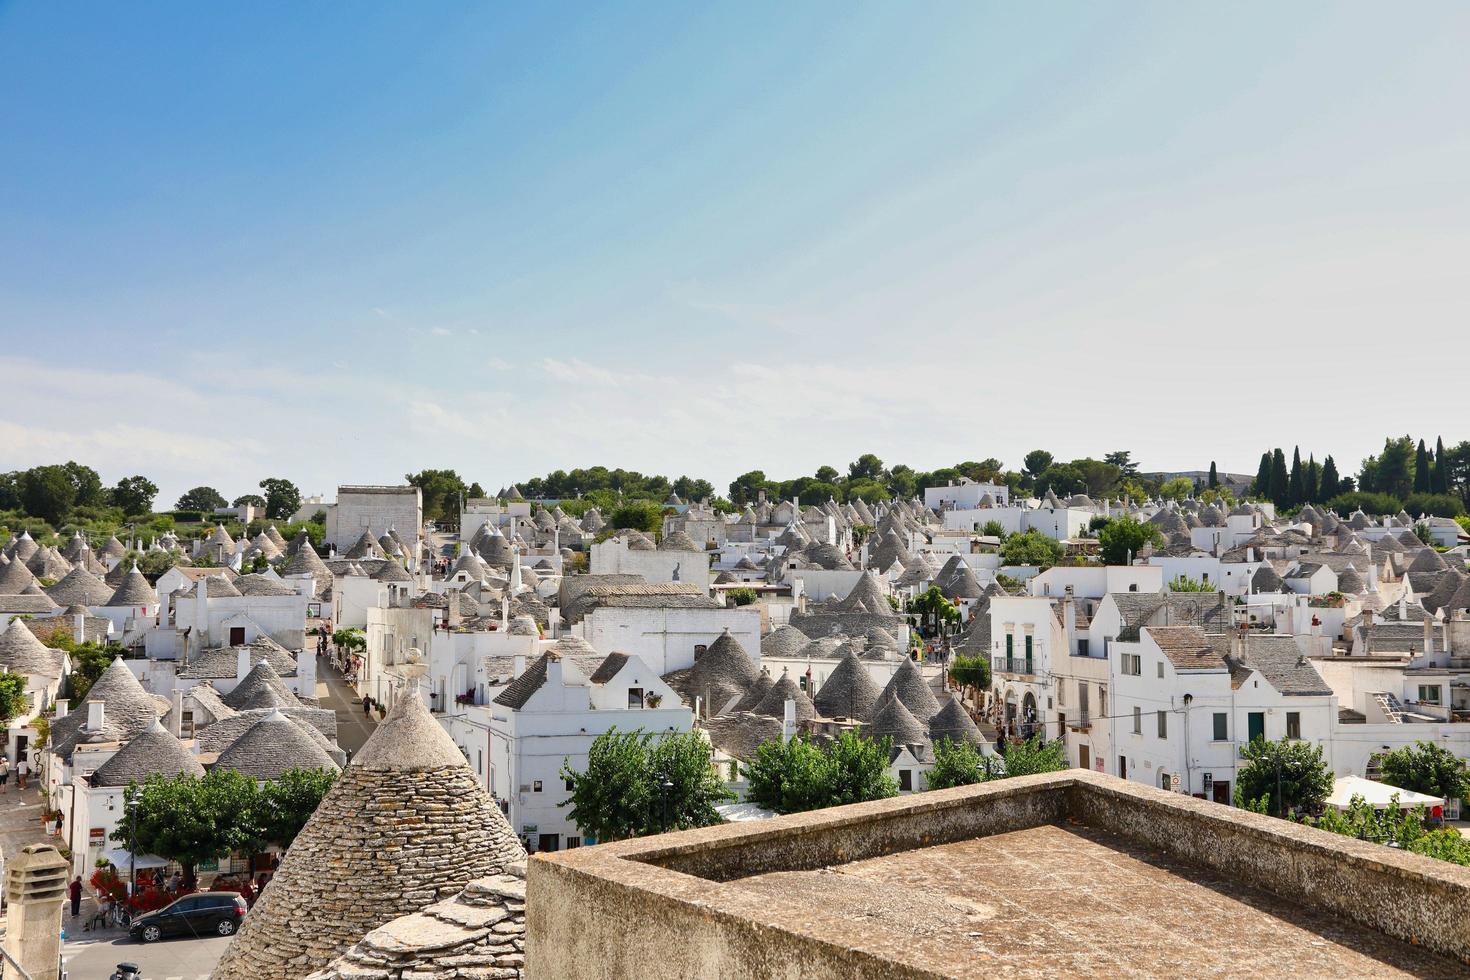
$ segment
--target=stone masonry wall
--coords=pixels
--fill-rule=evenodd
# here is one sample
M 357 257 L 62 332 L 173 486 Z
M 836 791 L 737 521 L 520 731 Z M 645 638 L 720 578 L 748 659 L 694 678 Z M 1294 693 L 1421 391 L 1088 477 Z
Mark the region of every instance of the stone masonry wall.
M 455 898 L 432 905 L 419 912 L 397 918 L 369 933 L 326 970 L 312 975 L 308 980 L 519 980 L 523 977 L 525 912 L 525 863 L 508 866 L 506 873 L 472 882 Z
M 344 772 L 287 853 L 286 858 L 217 968 L 214 980 L 296 980 L 328 964 L 368 932 L 401 915 L 417 911 L 459 891 L 471 880 L 501 872 L 508 862 L 525 856 L 510 829 L 467 765 L 406 772 L 354 767 Z

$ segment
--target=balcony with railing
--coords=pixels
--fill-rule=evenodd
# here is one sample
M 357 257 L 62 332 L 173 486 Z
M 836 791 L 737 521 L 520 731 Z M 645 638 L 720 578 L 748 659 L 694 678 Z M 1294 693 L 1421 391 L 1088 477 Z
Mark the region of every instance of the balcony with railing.
M 998 673 L 1005 673 L 1020 676 L 1034 676 L 1036 672 L 1034 668 L 1034 658 L 1026 656 L 1002 656 L 993 657 L 993 672 Z

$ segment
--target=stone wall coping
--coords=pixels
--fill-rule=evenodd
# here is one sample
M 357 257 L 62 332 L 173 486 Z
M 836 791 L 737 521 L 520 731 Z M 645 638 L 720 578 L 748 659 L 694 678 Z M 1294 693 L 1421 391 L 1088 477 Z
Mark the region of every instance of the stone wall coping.
M 666 912 L 676 917 L 686 916 L 729 938 L 728 948 L 752 949 L 771 942 L 791 956 L 807 950 L 809 975 L 920 977 L 943 975 L 922 949 L 891 949 L 826 911 L 799 902 L 774 900 L 720 884 L 748 873 L 785 870 L 779 859 L 754 872 L 740 854 L 799 854 L 800 867 L 815 867 L 977 837 L 974 826 L 990 815 L 1010 829 L 1047 822 L 1046 812 L 1067 820 L 1098 804 L 1122 807 L 1124 813 L 1157 816 L 1161 829 L 1180 818 L 1238 849 L 1242 839 L 1290 862 L 1294 856 L 1335 861 L 1348 873 L 1386 874 L 1448 906 L 1470 904 L 1470 869 L 1414 854 L 1084 770 L 1077 769 L 911 795 L 754 822 L 722 825 L 533 856 L 528 865 L 528 963 L 536 964 L 536 923 L 544 914 L 550 923 L 556 898 L 575 892 L 632 915 Z M 1459 956 L 1458 943 L 1447 933 L 1428 944 Z M 1272 892 L 1271 884 L 1241 868 L 1239 880 Z M 1342 911 L 1305 895 L 1286 895 L 1306 906 Z M 681 866 L 715 871 L 702 876 L 675 869 Z M 722 878 L 717 870 L 727 860 L 736 872 Z M 1005 801 L 1020 805 L 994 807 L 977 805 Z M 1372 929 L 1371 917 L 1351 915 Z M 1220 869 L 1229 876 L 1233 867 L 1224 861 Z M 1372 896 L 1349 896 L 1371 904 Z

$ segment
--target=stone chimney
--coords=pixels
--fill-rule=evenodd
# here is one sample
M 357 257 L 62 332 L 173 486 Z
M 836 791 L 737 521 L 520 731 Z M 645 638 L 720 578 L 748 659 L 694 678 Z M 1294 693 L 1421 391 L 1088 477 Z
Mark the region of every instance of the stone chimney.
M 1062 602 L 1064 641 L 1069 654 L 1074 650 L 1076 635 L 1076 612 L 1074 596 L 1074 587 L 1069 583 L 1065 588 L 1065 592 Z
M 86 613 L 78 613 L 73 616 L 73 639 L 75 643 L 82 644 L 86 642 L 85 627 Z
M 54 846 L 47 844 L 33 844 L 26 847 L 7 863 L 5 885 L 8 908 L 4 949 L 32 980 L 58 980 L 62 905 L 67 894 L 69 865 Z
M 87 732 L 100 732 L 104 726 L 105 720 L 105 700 L 87 701 L 88 713 L 86 727 Z
M 1428 659 L 1432 658 L 1434 650 L 1433 625 L 1433 621 L 1426 611 L 1423 620 L 1423 640 L 1424 656 Z
M 171 709 L 169 715 L 170 722 L 169 731 L 176 738 L 181 738 L 181 721 L 183 709 L 183 698 L 184 692 L 182 688 L 176 687 L 170 692 Z
M 247 646 L 242 646 L 237 649 L 237 682 L 243 681 L 250 671 L 252 667 L 251 658 L 251 649 Z
M 782 737 L 783 743 L 789 742 L 796 732 L 796 703 L 794 699 L 788 698 L 784 703 L 782 726 Z
M 66 717 L 69 712 L 70 702 L 65 699 L 58 699 L 55 703 L 55 713 L 53 723 Z
M 547 656 L 546 665 L 546 685 L 551 688 L 559 688 L 563 686 L 563 666 L 560 656 L 556 654 Z

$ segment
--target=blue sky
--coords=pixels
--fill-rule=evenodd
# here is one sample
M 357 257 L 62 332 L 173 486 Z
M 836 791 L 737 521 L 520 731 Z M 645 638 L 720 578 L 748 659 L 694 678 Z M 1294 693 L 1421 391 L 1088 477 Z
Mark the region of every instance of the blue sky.
M 637 4 L 617 5 L 291 4 L 0 4 L 0 378 L 0 468 L 77 457 L 114 478 L 143 471 L 171 498 L 200 481 L 237 495 L 268 474 L 292 477 L 309 493 L 445 465 L 491 487 L 555 468 L 599 463 L 725 481 L 751 467 L 790 477 L 870 451 L 922 468 L 1046 447 L 1061 457 L 1128 448 L 1149 468 L 1252 470 L 1263 447 L 1298 442 L 1353 466 L 1389 432 L 1470 438 L 1461 374 L 1470 247 L 1470 7 L 1416 4 L 1410 17 L 1373 4 Z

